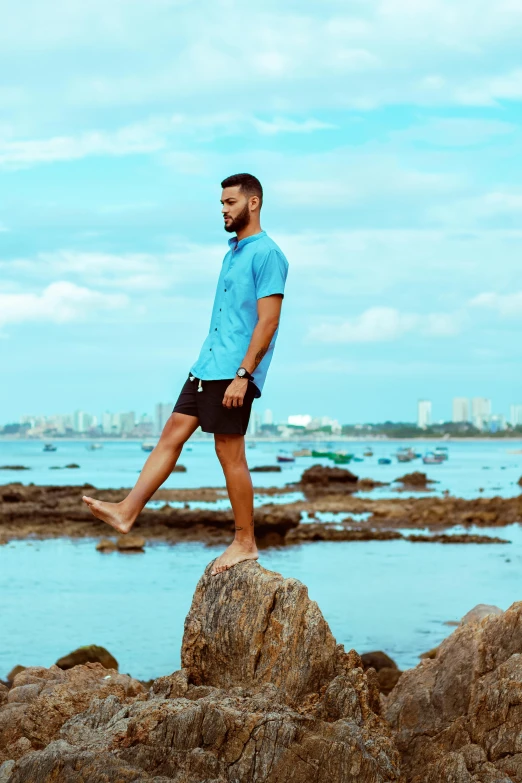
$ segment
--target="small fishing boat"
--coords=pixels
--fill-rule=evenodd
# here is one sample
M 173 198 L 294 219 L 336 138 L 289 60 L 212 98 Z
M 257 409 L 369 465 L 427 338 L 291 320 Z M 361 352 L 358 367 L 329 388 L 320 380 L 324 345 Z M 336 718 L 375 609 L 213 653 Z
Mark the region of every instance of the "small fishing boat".
M 281 454 L 277 454 L 276 458 L 278 462 L 284 463 L 295 462 L 295 457 L 287 453 L 279 453 Z
M 374 454 L 371 448 L 370 448 L 363 452 L 363 456 L 366 457 L 370 457 Z
M 57 451 L 57 446 L 51 443 L 46 443 L 44 446 L 43 451 L 46 452 L 52 452 Z
M 349 464 L 354 456 L 350 454 L 338 454 L 334 453 L 331 457 L 332 461 L 336 464 Z
M 364 458 L 360 457 L 355 457 L 354 455 L 353 460 L 355 462 L 363 462 L 364 460 Z
M 301 448 L 303 449 L 296 450 L 292 452 L 293 456 L 296 457 L 306 457 L 313 456 L 313 454 L 311 450 L 306 448 Z
M 409 462 L 417 458 L 417 454 L 412 449 L 408 447 L 409 448 L 402 448 L 397 451 L 395 456 L 396 456 L 398 462 Z
M 313 450 L 311 456 L 314 457 L 328 457 L 330 456 L 330 452 L 325 451 Z
M 86 446 L 87 450 L 93 451 L 104 448 L 103 447 L 103 444 L 96 443 L 92 443 Z
M 146 452 L 152 452 L 156 445 L 155 443 L 144 441 L 141 445 L 141 449 Z
M 378 459 L 378 464 L 379 464 L 383 465 L 392 464 L 392 460 L 389 458 L 383 457 Z
M 449 456 L 448 449 L 447 447 L 446 447 L 439 446 L 434 449 L 434 453 L 436 456 L 440 456 L 443 460 L 447 460 Z
M 423 464 L 440 464 L 445 461 L 445 457 L 437 455 L 433 452 L 427 452 L 422 458 Z

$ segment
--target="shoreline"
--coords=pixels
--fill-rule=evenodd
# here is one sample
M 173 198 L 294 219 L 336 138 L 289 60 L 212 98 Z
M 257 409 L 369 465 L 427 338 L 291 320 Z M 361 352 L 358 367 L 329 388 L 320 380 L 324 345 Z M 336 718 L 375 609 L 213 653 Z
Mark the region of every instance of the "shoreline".
M 522 445 L 522 436 L 518 434 L 502 436 L 479 436 L 475 437 L 463 436 L 414 436 L 406 438 L 379 436 L 370 436 L 360 437 L 335 435 L 318 438 L 314 437 L 307 437 L 281 438 L 245 435 L 245 442 L 276 443 L 288 444 L 337 442 L 370 443 L 405 443 L 417 441 L 438 442 L 505 442 L 509 443 L 518 442 Z M 29 442 L 44 443 L 50 441 L 64 442 L 97 443 L 141 443 L 145 441 L 156 441 L 160 436 L 133 437 L 131 438 L 87 437 L 52 436 L 29 438 L 21 438 L 16 435 L 6 435 L 0 434 L 0 442 L 31 443 Z M 213 437 L 210 433 L 207 437 L 200 435 L 188 439 L 187 443 L 202 442 L 213 442 Z
M 464 543 L 499 543 L 495 537 L 478 535 L 476 528 L 499 528 L 522 523 L 522 494 L 511 498 L 481 497 L 470 500 L 449 495 L 441 496 L 432 495 L 427 488 L 423 497 L 368 498 L 356 496 L 361 487 L 340 485 L 326 487 L 298 483 L 265 491 L 266 496 L 303 492 L 303 500 L 263 504 L 255 510 L 255 530 L 259 548 L 286 546 L 315 541 L 347 541 L 405 539 L 417 542 Z M 103 538 L 120 536 L 112 527 L 94 517 L 80 499 L 87 489 L 92 496 L 111 502 L 120 502 L 128 493 L 128 489 L 97 489 L 89 485 L 25 485 L 14 483 L 0 486 L 0 545 L 13 540 L 59 538 Z M 215 502 L 226 498 L 226 489 L 206 487 L 198 489 L 160 489 L 150 500 L 164 502 L 160 508 L 146 507 L 135 522 L 130 535 L 137 534 L 149 542 L 160 541 L 172 544 L 191 541 L 212 545 L 228 543 L 235 524 L 232 509 L 189 508 L 189 501 Z M 183 502 L 183 507 L 169 506 L 168 501 Z M 453 528 L 463 528 L 461 533 L 446 533 Z M 333 515 L 329 520 L 322 520 L 320 515 Z

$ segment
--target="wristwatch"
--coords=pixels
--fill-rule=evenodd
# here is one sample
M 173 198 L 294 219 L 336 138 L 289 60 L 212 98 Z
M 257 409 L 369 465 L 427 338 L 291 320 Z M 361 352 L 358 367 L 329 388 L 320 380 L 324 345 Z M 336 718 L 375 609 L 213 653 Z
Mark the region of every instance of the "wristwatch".
M 249 380 L 253 380 L 253 375 L 248 372 L 245 367 L 239 367 L 236 372 L 236 376 L 243 379 L 245 378 Z

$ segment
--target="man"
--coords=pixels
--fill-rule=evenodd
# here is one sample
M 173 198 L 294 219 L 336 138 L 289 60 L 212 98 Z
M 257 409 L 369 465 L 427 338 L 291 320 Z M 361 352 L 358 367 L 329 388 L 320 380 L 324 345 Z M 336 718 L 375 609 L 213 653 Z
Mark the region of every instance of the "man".
M 146 503 L 172 472 L 185 443 L 197 428 L 214 433 L 216 452 L 222 466 L 235 520 L 234 541 L 214 563 L 211 573 L 215 575 L 244 560 L 259 558 L 254 533 L 253 488 L 245 453 L 244 436 L 247 430 L 253 399 L 260 397 L 276 340 L 289 263 L 283 253 L 261 228 L 260 221 L 263 193 L 259 180 L 250 174 L 237 174 L 223 180 L 221 200 L 225 231 L 237 234 L 230 241 L 218 281 L 209 330 L 198 359 L 192 367 L 158 443 L 146 461 L 135 486 L 121 503 L 109 503 L 82 496 L 92 513 L 122 533 L 128 533 Z

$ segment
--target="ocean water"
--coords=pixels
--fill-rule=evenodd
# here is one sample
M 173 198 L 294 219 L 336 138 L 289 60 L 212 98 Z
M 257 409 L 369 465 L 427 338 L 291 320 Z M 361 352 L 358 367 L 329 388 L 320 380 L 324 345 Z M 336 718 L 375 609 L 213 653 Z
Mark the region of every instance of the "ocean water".
M 253 446 L 247 441 L 247 458 L 250 467 L 277 464 L 276 457 L 281 450 L 287 453 L 302 447 L 312 447 L 318 450 L 343 450 L 361 457 L 369 445 L 375 454 L 359 463 L 351 463 L 348 468 L 359 476 L 389 482 L 413 470 L 421 470 L 438 483 L 433 485 L 434 493 L 439 494 L 446 490 L 461 497 L 472 498 L 479 495 L 511 497 L 521 492 L 517 483 L 522 474 L 522 439 L 505 441 L 443 441 L 449 450 L 449 460 L 439 465 L 424 465 L 420 459 L 400 465 L 393 456 L 399 446 L 410 445 L 420 454 L 432 448 L 438 443 L 414 440 L 410 443 L 329 441 L 313 445 L 308 442 L 290 443 L 259 441 Z M 101 450 L 89 451 L 84 441 L 56 441 L 57 452 L 44 452 L 42 441 L 0 441 L 0 465 L 23 465 L 31 469 L 22 471 L 0 470 L 0 485 L 15 481 L 38 484 L 78 484 L 89 483 L 99 488 L 132 487 L 148 455 L 137 441 L 105 441 Z M 186 473 L 173 473 L 163 485 L 169 488 L 225 487 L 224 477 L 212 441 L 188 440 L 178 461 L 188 469 Z M 281 487 L 299 480 L 304 470 L 314 464 L 332 465 L 326 458 L 298 457 L 294 463 L 281 463 L 281 473 L 252 473 L 255 488 Z M 369 497 L 395 496 L 395 487 L 384 487 L 370 492 Z M 379 457 L 392 457 L 392 465 L 378 465 Z M 64 469 L 68 463 L 80 464 L 80 469 Z M 63 469 L 53 470 L 52 465 Z
M 196 543 L 150 544 L 144 554 L 97 553 L 94 539 L 72 540 L 65 539 L 12 541 L 0 549 L 0 677 L 4 678 L 15 664 L 48 666 L 80 645 L 97 644 L 107 647 L 120 663 L 120 670 L 144 680 L 179 669 L 183 625 L 195 587 L 207 563 L 221 553 L 224 548 Z M 504 609 L 521 598 L 522 528 L 516 526 L 477 531 L 510 539 L 510 544 L 424 544 L 405 541 L 311 542 L 262 550 L 260 560 L 263 566 L 304 582 L 311 598 L 317 601 L 338 641 L 361 652 L 380 649 L 391 655 L 402 669 L 417 665 L 419 654 L 434 646 L 453 630 L 443 622 L 458 619 L 478 603 L 493 603 Z M 349 467 L 359 475 L 389 482 L 411 470 L 423 470 L 435 481 L 436 495 L 446 490 L 461 497 L 518 495 L 521 490 L 517 483 L 522 471 L 521 440 L 446 442 L 451 457 L 443 465 L 425 466 L 418 460 L 408 464 L 377 465 L 378 457 L 394 455 L 399 443 L 371 443 L 375 455 Z M 58 452 L 44 453 L 41 441 L 0 441 L 0 465 L 25 464 L 30 471 L 0 471 L 0 485 L 14 481 L 39 484 L 92 484 L 98 487 L 131 487 L 148 456 L 138 442 L 108 442 L 98 451 L 88 451 L 84 442 L 57 442 Z M 188 472 L 172 474 L 164 486 L 175 488 L 207 486 L 224 487 L 224 478 L 211 441 L 188 441 L 180 459 Z M 271 499 L 263 489 L 295 482 L 311 464 L 330 464 L 327 459 L 297 458 L 295 463 L 284 464 L 281 473 L 252 473 L 258 506 L 267 501 L 291 502 L 302 497 L 299 492 Z M 275 464 L 279 449 L 289 452 L 306 444 L 258 443 L 247 451 L 249 466 Z M 362 454 L 368 444 L 330 441 L 319 446 Z M 369 497 L 397 496 L 393 486 L 367 493 Z M 226 497 L 215 504 L 191 502 L 191 507 L 227 507 Z M 71 462 L 79 463 L 80 469 L 49 470 L 51 465 L 63 466 Z M 422 453 L 435 444 L 414 441 L 414 448 Z M 321 515 L 327 522 L 332 515 Z
M 14 541 L 0 548 L 0 677 L 4 678 L 15 664 L 51 666 L 57 659 L 83 644 L 104 645 L 119 661 L 120 671 L 147 680 L 179 669 L 183 625 L 196 585 L 205 567 L 224 548 L 193 543 L 148 545 L 144 554 L 98 553 L 95 539 L 43 541 Z M 504 609 L 519 598 L 522 561 L 522 530 L 518 524 L 505 528 L 479 531 L 511 540 L 509 544 L 424 544 L 405 541 L 309 542 L 289 547 L 274 547 L 261 551 L 259 562 L 265 567 L 304 582 L 312 599 L 317 601 L 338 642 L 362 652 L 383 649 L 404 669 L 417 665 L 420 653 L 433 647 L 453 630 L 444 621 L 458 620 L 477 603 L 495 604 Z

